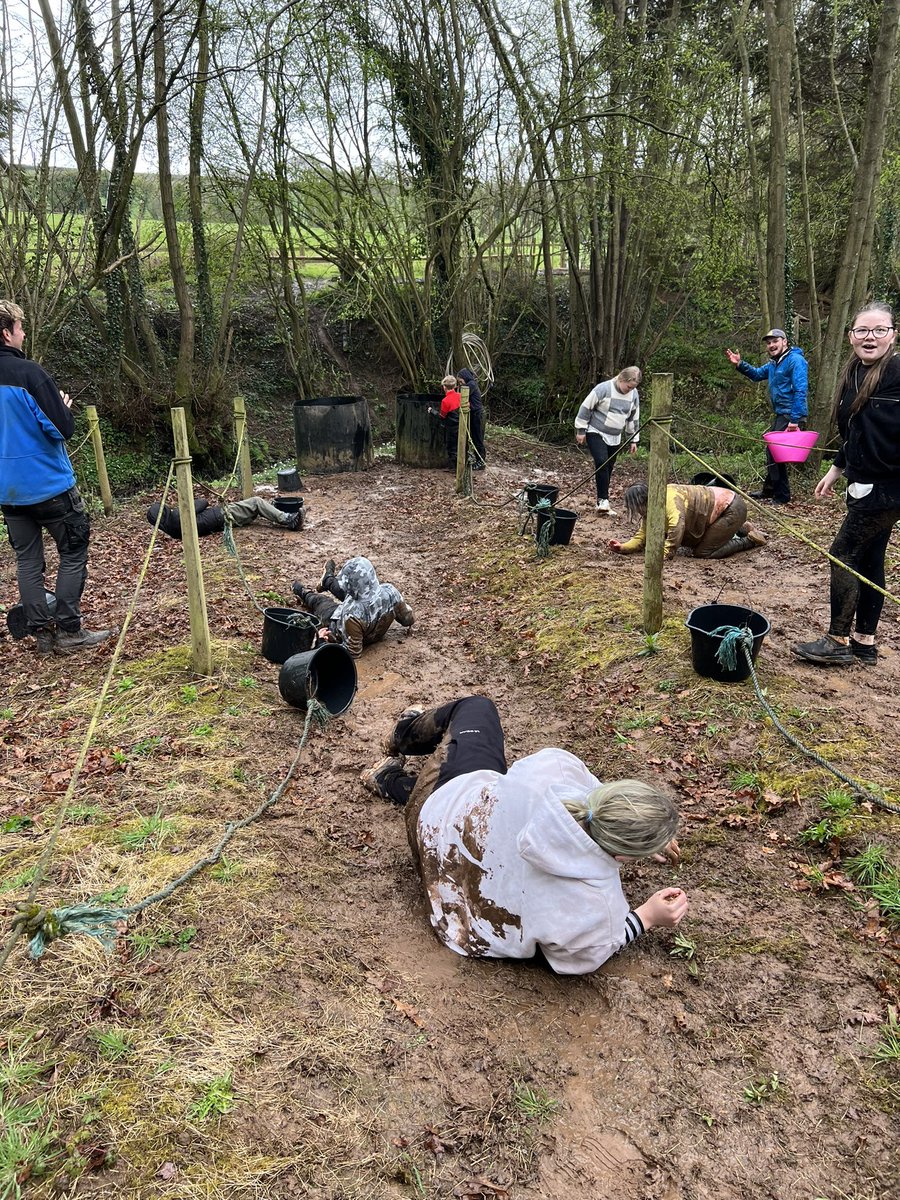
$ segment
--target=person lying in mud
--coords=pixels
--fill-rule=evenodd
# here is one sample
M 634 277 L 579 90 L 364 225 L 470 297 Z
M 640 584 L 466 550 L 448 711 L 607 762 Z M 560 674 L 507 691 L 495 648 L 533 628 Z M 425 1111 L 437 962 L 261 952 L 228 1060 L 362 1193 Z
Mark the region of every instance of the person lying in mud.
M 666 530 L 665 553 L 667 558 L 673 558 L 681 545 L 690 548 L 695 558 L 724 558 L 766 545 L 766 537 L 748 523 L 746 504 L 742 497 L 728 487 L 677 484 L 666 486 Z M 626 542 L 611 540 L 607 542 L 608 550 L 628 555 L 641 549 L 645 546 L 648 493 L 647 483 L 640 483 L 627 488 L 624 497 L 626 512 L 631 520 L 641 522 L 638 532 Z
M 382 639 L 395 620 L 408 629 L 414 622 L 413 610 L 394 585 L 380 583 L 372 563 L 366 557 L 354 557 L 346 562 L 338 572 L 334 559 L 328 560 L 316 591 L 296 580 L 291 589 L 306 609 L 316 616 L 320 624 L 319 635 L 320 639 L 344 644 L 353 657 L 360 657 L 364 647 Z
M 680 854 L 674 838 L 679 818 L 671 799 L 645 783 L 631 779 L 602 784 L 579 759 L 562 749 L 545 748 L 506 767 L 503 730 L 495 704 L 484 696 L 467 696 L 426 712 L 417 707 L 406 709 L 383 745 L 389 757 L 361 775 L 363 784 L 378 795 L 404 806 L 408 837 L 432 906 L 430 920 L 440 940 L 459 955 L 527 959 L 540 952 L 555 972 L 570 974 L 590 973 L 653 926 L 676 927 L 688 910 L 688 898 L 680 888 L 663 888 L 632 911 L 620 886 L 619 862 L 647 856 L 678 862 Z M 407 768 L 405 755 L 430 755 L 416 778 Z
M 224 531 L 227 519 L 234 527 L 243 527 L 261 519 L 271 525 L 294 531 L 302 531 L 304 524 L 304 510 L 301 499 L 299 511 L 290 513 L 283 512 L 264 499 L 256 496 L 221 505 L 210 505 L 206 499 L 194 499 L 198 537 Z M 165 506 L 158 528 L 177 541 L 182 539 L 181 519 L 178 506 Z M 161 506 L 158 502 L 148 508 L 146 515 L 148 522 L 155 526 Z

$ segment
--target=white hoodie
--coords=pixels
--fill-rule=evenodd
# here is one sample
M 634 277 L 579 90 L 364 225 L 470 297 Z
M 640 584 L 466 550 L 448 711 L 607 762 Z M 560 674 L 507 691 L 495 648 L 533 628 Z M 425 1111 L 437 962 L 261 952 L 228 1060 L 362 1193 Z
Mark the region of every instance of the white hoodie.
M 618 863 L 595 843 L 562 804 L 567 800 L 579 801 L 600 784 L 579 759 L 561 749 L 546 749 L 515 762 L 505 776 L 489 769 L 461 775 L 440 787 L 425 801 L 419 814 L 418 831 L 423 876 L 432 908 L 431 921 L 440 939 L 451 949 L 463 955 L 520 958 L 532 957 L 539 947 L 555 971 L 574 974 L 592 972 L 625 945 L 628 905 L 620 885 Z

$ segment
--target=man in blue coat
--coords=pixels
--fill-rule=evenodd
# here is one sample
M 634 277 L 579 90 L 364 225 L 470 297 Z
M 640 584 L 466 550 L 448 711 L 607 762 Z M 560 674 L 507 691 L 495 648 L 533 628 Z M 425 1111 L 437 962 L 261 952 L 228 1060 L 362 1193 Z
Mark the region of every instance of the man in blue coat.
M 0 300 L 0 507 L 17 563 L 17 577 L 27 631 L 34 637 L 38 654 L 67 654 L 99 644 L 110 636 L 110 631 L 89 632 L 82 627 L 80 601 L 87 575 L 89 519 L 75 484 L 75 476 L 64 444 L 74 431 L 71 402 L 46 371 L 22 352 L 25 337 L 23 309 L 10 301 Z M 44 580 L 43 530 L 50 534 L 59 550 L 55 614 L 51 617 Z
M 807 417 L 808 365 L 800 347 L 789 348 L 786 332 L 779 328 L 772 328 L 763 338 L 770 361 L 757 367 L 743 360 L 739 352 L 728 349 L 725 354 L 739 372 L 754 381 L 767 380 L 774 418 L 770 431 L 796 430 L 805 427 Z M 790 504 L 791 496 L 786 463 L 775 463 L 768 449 L 766 449 L 767 473 L 761 490 L 750 494 L 756 499 L 771 499 L 774 504 Z

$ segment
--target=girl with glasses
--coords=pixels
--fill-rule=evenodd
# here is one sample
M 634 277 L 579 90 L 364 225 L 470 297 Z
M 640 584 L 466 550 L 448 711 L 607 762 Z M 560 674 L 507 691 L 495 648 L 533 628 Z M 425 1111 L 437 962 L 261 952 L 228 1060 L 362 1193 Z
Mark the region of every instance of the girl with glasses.
M 884 304 L 872 304 L 857 313 L 848 334 L 852 351 L 836 386 L 835 415 L 842 443 L 833 464 L 814 490 L 818 500 L 833 494 L 834 483 L 843 474 L 847 479 L 847 515 L 831 547 L 831 553 L 872 583 L 885 587 L 885 555 L 893 526 L 900 518 L 900 357 L 895 352 L 897 336 L 893 311 Z M 883 595 L 833 563 L 830 590 L 831 620 L 828 633 L 817 640 L 794 646 L 794 652 L 802 659 L 819 665 L 876 664 L 878 655 L 875 635 L 884 600 Z

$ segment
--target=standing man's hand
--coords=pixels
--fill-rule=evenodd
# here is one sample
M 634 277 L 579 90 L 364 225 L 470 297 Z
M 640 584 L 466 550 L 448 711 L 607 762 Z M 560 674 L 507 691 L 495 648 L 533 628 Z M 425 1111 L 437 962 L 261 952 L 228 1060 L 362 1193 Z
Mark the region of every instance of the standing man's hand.
M 576 442 L 579 446 L 583 446 L 586 442 L 586 434 L 582 432 L 576 432 Z
M 799 431 L 799 424 L 792 422 L 786 426 L 786 432 L 790 432 Z
M 63 405 L 67 408 L 72 408 L 72 399 L 68 393 L 61 392 L 60 394 Z
M 725 352 L 726 356 L 733 366 L 738 366 L 741 361 L 741 356 L 739 352 L 736 352 L 730 349 L 726 349 Z
M 636 442 L 632 441 L 629 447 L 629 451 L 628 451 L 631 456 L 636 455 L 638 446 Z

